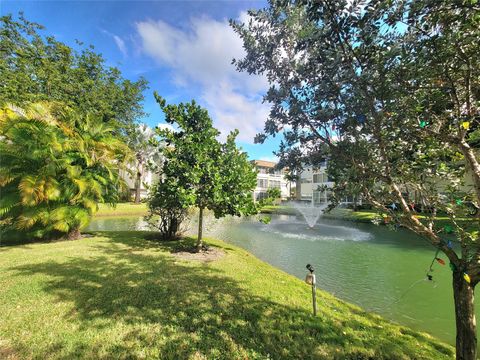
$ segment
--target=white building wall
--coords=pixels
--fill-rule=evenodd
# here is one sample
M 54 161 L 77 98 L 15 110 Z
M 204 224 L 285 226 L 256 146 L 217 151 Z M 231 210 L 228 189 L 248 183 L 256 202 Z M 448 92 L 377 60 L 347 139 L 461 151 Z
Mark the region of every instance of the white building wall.
M 269 188 L 278 187 L 281 192 L 281 198 L 282 200 L 286 199 L 290 197 L 291 188 L 292 184 L 285 177 L 284 171 L 272 171 L 272 169 L 259 166 L 257 166 L 258 173 L 257 174 L 257 185 L 254 191 L 254 197 L 255 201 L 257 201 L 265 197 L 266 197 L 266 193 Z
M 317 167 L 307 167 L 300 173 L 301 191 L 301 201 L 313 201 L 314 204 L 325 203 L 329 201 L 331 192 L 329 189 L 333 187 L 334 183 L 328 179 L 327 168 L 327 162 L 325 161 Z
M 327 168 L 327 160 L 316 168 L 306 166 L 300 174 L 301 190 L 301 201 L 314 201 L 315 204 L 319 203 L 328 202 L 329 196 L 328 188 L 332 188 L 334 186 L 334 182 L 328 181 Z M 462 185 L 461 190 L 471 194 L 473 186 L 471 175 L 466 172 L 464 179 L 465 183 Z M 442 179 L 438 179 L 437 185 L 442 192 L 446 188 L 446 184 Z M 354 201 L 353 197 L 349 197 L 341 200 L 344 203 L 353 203 Z M 327 191 L 319 191 L 318 186 L 322 187 L 327 186 Z M 361 196 L 357 200 L 358 205 L 362 203 Z M 416 200 L 416 196 L 414 192 L 412 195 L 413 199 L 410 200 Z
M 154 183 L 158 180 L 158 176 L 153 172 L 149 170 L 145 170 L 142 178 L 142 182 L 141 186 L 140 195 L 142 199 L 147 197 L 149 190 Z M 136 168 L 132 166 L 130 169 L 132 173 L 122 170 L 120 173 L 121 178 L 124 180 L 132 195 L 135 196 L 135 186 Z
M 254 191 L 255 199 L 258 200 L 262 198 L 262 194 L 266 194 L 266 193 L 269 188 L 278 187 L 281 192 L 281 199 L 287 199 L 290 195 L 290 186 L 291 186 L 290 182 L 286 180 L 283 176 L 278 176 L 267 174 L 257 174 L 257 186 Z

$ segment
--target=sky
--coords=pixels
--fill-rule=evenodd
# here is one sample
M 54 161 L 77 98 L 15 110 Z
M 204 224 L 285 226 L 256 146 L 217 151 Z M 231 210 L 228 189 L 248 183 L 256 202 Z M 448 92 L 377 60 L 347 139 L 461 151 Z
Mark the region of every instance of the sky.
M 95 47 L 95 51 L 103 55 L 108 65 L 118 67 L 125 78 L 135 80 L 142 76 L 149 82 L 149 88 L 145 92 L 144 110 L 149 114 L 142 121 L 153 127 L 164 122 L 164 117 L 153 97 L 153 91 L 157 91 L 170 103 L 186 102 L 193 99 L 208 110 L 216 128 L 220 130 L 223 138 L 234 128 L 240 130 L 237 142 L 249 155 L 251 159 L 276 160 L 272 152 L 278 148 L 279 138 L 269 140 L 263 144 L 254 144 L 254 135 L 261 131 L 269 112 L 269 104 L 262 104 L 262 97 L 268 88 L 268 83 L 264 77 L 239 73 L 231 63 L 233 58 L 242 58 L 244 54 L 241 40 L 228 25 L 228 19 L 247 20 L 247 10 L 266 7 L 265 1 L 136 1 L 0 1 L 0 15 L 17 14 L 22 10 L 27 19 L 41 24 L 46 27 L 44 34 L 55 36 L 57 40 L 75 48 L 76 39 Z

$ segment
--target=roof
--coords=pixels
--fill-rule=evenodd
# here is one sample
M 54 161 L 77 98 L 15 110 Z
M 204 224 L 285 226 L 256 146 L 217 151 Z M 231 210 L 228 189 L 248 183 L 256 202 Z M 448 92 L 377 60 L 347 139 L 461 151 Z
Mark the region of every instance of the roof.
M 270 168 L 274 168 L 277 164 L 274 162 L 262 160 L 252 160 L 252 163 L 256 166 Z

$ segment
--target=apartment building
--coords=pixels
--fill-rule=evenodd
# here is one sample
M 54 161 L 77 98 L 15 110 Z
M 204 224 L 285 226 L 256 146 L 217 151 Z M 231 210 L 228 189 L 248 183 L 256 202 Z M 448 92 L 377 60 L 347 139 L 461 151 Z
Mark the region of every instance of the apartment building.
M 300 174 L 300 201 L 311 202 L 316 205 L 319 204 L 328 203 L 332 195 L 332 191 L 330 189 L 334 186 L 334 182 L 328 177 L 327 168 L 328 159 L 323 159 L 316 167 L 306 166 Z M 471 194 L 473 184 L 470 176 L 466 173 L 464 183 L 461 187 L 461 190 Z M 404 195 L 416 204 L 421 204 L 416 191 L 410 192 L 412 193 Z M 350 204 L 354 203 L 354 199 L 352 195 L 342 199 L 342 203 L 346 204 Z M 438 179 L 437 185 L 440 190 L 445 189 L 446 184 L 442 179 Z M 362 202 L 361 198 L 357 198 L 357 204 L 361 204 Z
M 321 204 L 326 203 L 330 200 L 331 194 L 331 190 L 328 188 L 332 188 L 334 184 L 329 178 L 326 170 L 327 168 L 327 159 L 323 159 L 316 167 L 306 166 L 300 174 L 300 182 L 301 194 L 300 199 L 303 201 L 309 201 L 315 204 Z
M 275 168 L 277 164 L 273 162 L 261 160 L 253 160 L 252 162 L 255 166 L 258 172 L 257 175 L 257 185 L 254 191 L 254 197 L 255 201 L 257 201 L 267 197 L 267 190 L 270 188 L 279 188 L 281 192 L 281 199 L 287 199 L 290 195 L 291 188 L 291 184 L 285 177 L 285 170 L 276 170 Z

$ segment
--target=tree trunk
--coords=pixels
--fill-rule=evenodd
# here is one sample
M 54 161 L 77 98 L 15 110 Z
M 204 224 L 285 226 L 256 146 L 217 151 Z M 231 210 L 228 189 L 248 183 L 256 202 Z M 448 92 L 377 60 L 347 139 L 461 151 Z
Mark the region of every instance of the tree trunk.
M 301 182 L 300 175 L 297 175 L 297 177 L 295 183 L 295 197 L 297 201 L 300 201 L 301 199 Z
M 76 228 L 72 229 L 68 232 L 67 237 L 68 240 L 75 240 L 80 239 L 81 235 L 80 229 L 79 228 Z
M 203 208 L 199 208 L 199 215 L 198 234 L 196 247 L 196 251 L 199 252 L 202 250 L 202 239 L 203 221 Z
M 140 203 L 141 197 L 140 199 L 141 191 L 141 179 L 142 175 L 140 171 L 138 171 L 135 183 L 135 202 L 136 204 Z
M 453 275 L 453 284 L 455 308 L 456 328 L 456 360 L 476 360 L 477 345 L 476 322 L 474 308 L 474 287 L 467 283 L 463 276 L 463 273 L 459 271 L 455 271 Z

